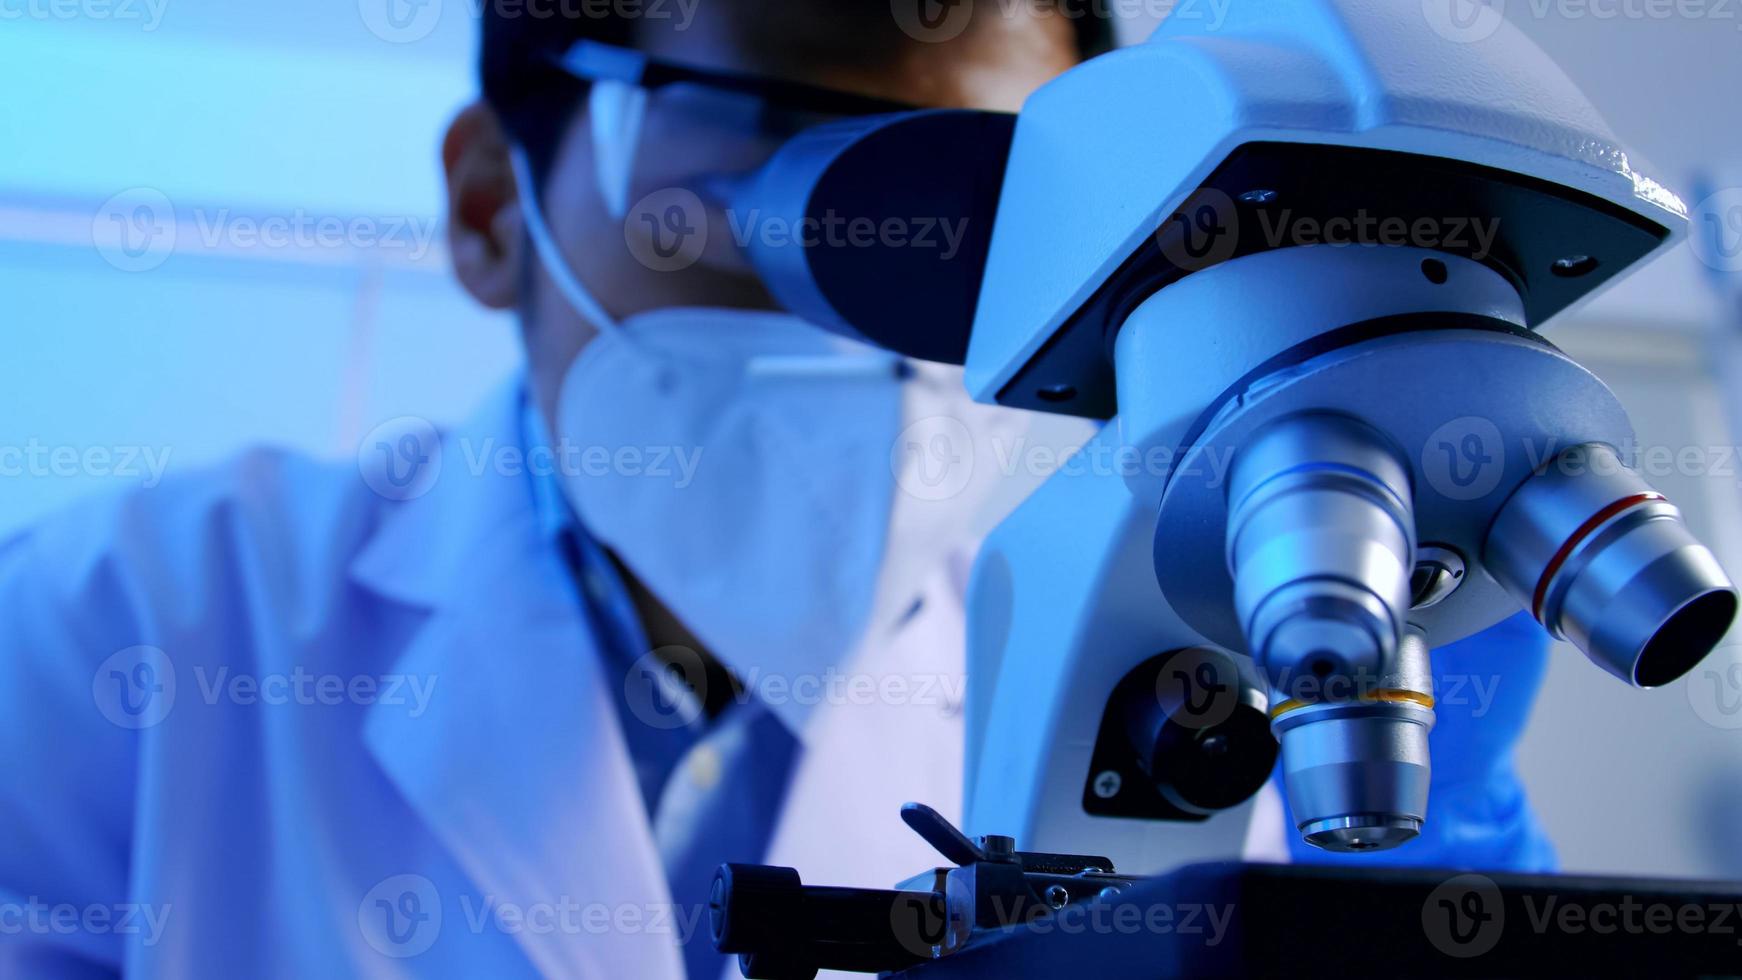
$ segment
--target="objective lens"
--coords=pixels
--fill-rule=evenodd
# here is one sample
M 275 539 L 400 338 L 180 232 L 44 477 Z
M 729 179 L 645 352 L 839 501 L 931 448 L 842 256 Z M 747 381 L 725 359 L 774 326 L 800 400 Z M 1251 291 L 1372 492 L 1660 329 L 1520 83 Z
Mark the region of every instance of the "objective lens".
M 1505 504 L 1488 533 L 1483 559 L 1491 572 L 1557 637 L 1571 641 L 1604 670 L 1638 687 L 1655 687 L 1674 680 L 1693 668 L 1721 641 L 1737 613 L 1737 591 L 1710 551 L 1693 538 L 1677 509 L 1622 463 L 1613 449 L 1597 443 L 1571 448 L 1521 486 Z
M 1272 730 L 1280 741 L 1285 792 L 1299 832 L 1307 843 L 1338 853 L 1388 849 L 1416 838 L 1425 819 L 1431 768 L 1428 735 L 1435 721 L 1427 642 L 1419 630 L 1410 628 L 1398 644 L 1396 669 L 1353 689 L 1326 688 L 1324 700 L 1290 699 L 1273 708 Z
M 1226 556 L 1235 581 L 1235 604 L 1253 659 L 1265 669 L 1275 687 L 1287 692 L 1301 680 L 1380 675 L 1390 666 L 1412 597 L 1414 523 L 1408 471 L 1380 434 L 1353 418 L 1324 414 L 1302 414 L 1271 423 L 1239 451 L 1231 476 Z

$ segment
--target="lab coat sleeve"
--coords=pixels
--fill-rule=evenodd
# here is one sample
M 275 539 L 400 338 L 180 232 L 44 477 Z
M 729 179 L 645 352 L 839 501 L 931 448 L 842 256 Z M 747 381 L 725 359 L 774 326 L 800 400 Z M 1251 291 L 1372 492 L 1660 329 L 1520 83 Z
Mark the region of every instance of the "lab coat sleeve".
M 380 502 L 348 468 L 260 449 L 208 470 L 177 473 L 149 490 L 95 495 L 0 546 L 0 754 L 8 777 L 0 783 L 0 977 L 65 978 L 189 972 L 187 948 L 219 952 L 269 933 L 271 912 L 234 897 L 254 894 L 244 858 L 263 864 L 272 828 L 252 766 L 225 772 L 268 716 L 216 703 L 218 670 L 258 676 L 290 668 L 262 656 L 299 656 L 304 644 L 350 635 L 335 622 L 360 612 L 350 601 L 349 562 L 378 521 Z M 333 653 L 362 671 L 374 649 L 334 644 Z
M 1543 629 L 1526 614 L 1519 614 L 1481 633 L 1433 651 L 1437 723 L 1430 735 L 1432 771 L 1426 820 L 1421 836 L 1407 845 L 1378 854 L 1344 855 L 1317 850 L 1289 833 L 1291 859 L 1304 863 L 1382 864 L 1528 872 L 1552 871 L 1556 864 L 1555 852 L 1527 799 L 1513 759 L 1514 748 L 1527 723 L 1530 709 L 1545 673 L 1550 641 Z
M 115 501 L 102 507 L 81 507 L 51 528 L 24 533 L 0 545 L 0 750 L 8 777 L 0 787 L 0 976 L 63 978 L 119 975 L 129 903 L 128 877 L 137 739 L 148 735 L 107 721 L 93 692 L 99 666 L 114 653 L 143 641 L 124 579 L 89 546 L 93 537 L 116 520 Z

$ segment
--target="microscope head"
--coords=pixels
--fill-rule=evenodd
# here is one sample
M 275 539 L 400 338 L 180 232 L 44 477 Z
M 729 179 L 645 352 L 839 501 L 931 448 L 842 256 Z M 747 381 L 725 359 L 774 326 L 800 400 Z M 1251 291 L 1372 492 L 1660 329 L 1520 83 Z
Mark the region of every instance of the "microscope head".
M 1428 649 L 1482 630 L 1522 608 L 1622 681 L 1648 688 L 1680 677 L 1719 642 L 1736 614 L 1737 590 L 1673 507 L 1623 464 L 1632 428 L 1610 390 L 1538 333 L 1548 319 L 1587 298 L 1683 234 L 1685 206 L 1635 167 L 1579 92 L 1539 50 L 1503 20 L 1474 42 L 1413 5 L 1379 0 L 1298 0 L 1232 5 L 1222 23 L 1172 16 L 1149 43 L 1089 62 L 1036 93 L 1017 122 L 966 363 L 969 389 L 983 401 L 1110 420 L 1131 459 L 1164 461 L 1122 473 L 1130 493 L 1153 514 L 1153 570 L 1163 603 L 1186 631 L 1181 648 L 1211 645 L 1249 656 L 1269 686 L 1269 710 L 1296 827 L 1308 842 L 1334 850 L 1384 849 L 1414 838 L 1425 818 L 1433 699 Z
M 1541 50 L 1503 18 L 1479 40 L 1459 35 L 1417 5 L 1375 0 L 1235 1 L 1219 21 L 1182 13 L 1166 18 L 1148 42 L 1089 61 L 1038 90 L 1023 108 L 1008 161 L 966 363 L 968 389 L 980 400 L 1104 419 L 1126 410 L 1113 396 L 1114 365 L 1105 346 L 1139 302 L 1175 281 L 1243 255 L 1313 244 L 1372 249 L 1404 244 L 1476 259 L 1514 282 L 1532 330 L 1684 235 L 1687 205 L 1639 169 L 1580 91 Z M 1098 344 L 1075 341 L 1083 322 L 1104 328 Z

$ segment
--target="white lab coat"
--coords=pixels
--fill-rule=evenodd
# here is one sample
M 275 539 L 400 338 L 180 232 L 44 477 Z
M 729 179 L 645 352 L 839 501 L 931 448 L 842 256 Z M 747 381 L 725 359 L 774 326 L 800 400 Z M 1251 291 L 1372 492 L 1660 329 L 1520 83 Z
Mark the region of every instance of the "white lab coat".
M 607 685 L 560 558 L 538 532 L 526 476 L 448 472 L 424 495 L 398 503 L 371 492 L 356 463 L 321 463 L 261 450 L 223 468 L 129 496 L 91 502 L 0 547 L 0 748 L 9 772 L 0 806 L 0 920 L 0 975 L 47 977 L 561 976 L 614 980 L 681 976 L 666 890 Z M 896 492 L 889 552 L 869 625 L 844 673 L 934 680 L 931 693 L 820 704 L 808 718 L 800 764 L 768 860 L 800 867 L 808 881 L 886 886 L 937 861 L 896 819 L 899 803 L 915 798 L 956 817 L 961 803 L 963 596 L 976 538 L 1043 473 L 997 474 L 993 447 L 1018 438 L 1028 418 L 967 405 L 951 373 L 924 371 L 907 395 L 910 420 L 948 413 L 975 428 L 982 474 L 944 502 Z M 497 395 L 457 434 L 510 446 L 521 439 L 517 385 Z

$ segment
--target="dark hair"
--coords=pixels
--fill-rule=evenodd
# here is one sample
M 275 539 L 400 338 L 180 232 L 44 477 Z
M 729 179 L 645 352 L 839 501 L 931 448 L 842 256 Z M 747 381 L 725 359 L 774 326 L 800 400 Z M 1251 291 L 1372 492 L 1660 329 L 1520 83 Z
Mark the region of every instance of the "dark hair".
M 516 8 L 510 16 L 499 3 L 485 1 L 482 14 L 479 71 L 484 97 L 503 115 L 511 131 L 523 139 L 529 134 L 518 131 L 526 118 L 559 107 L 549 87 L 524 70 L 527 62 L 554 51 L 561 52 L 578 40 L 593 40 L 621 46 L 633 46 L 635 20 L 600 9 L 534 16 L 529 9 Z M 1107 51 L 1114 46 L 1113 24 L 1106 5 L 1092 0 L 1057 0 L 1056 8 L 1071 21 L 1077 33 L 1079 50 L 1084 60 Z M 867 16 L 874 11 L 861 0 L 836 0 L 843 15 Z M 873 1 L 883 17 L 890 17 L 887 5 Z

